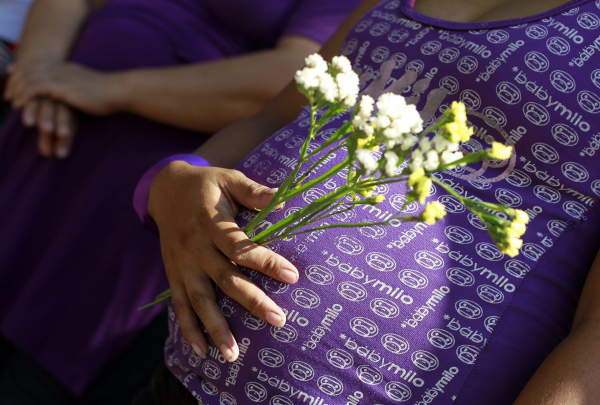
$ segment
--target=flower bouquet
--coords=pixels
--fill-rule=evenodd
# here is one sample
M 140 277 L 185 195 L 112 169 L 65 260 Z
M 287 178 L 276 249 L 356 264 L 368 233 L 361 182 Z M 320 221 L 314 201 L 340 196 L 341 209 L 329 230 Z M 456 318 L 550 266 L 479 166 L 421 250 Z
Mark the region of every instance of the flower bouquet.
M 279 239 L 289 240 L 301 234 L 337 227 L 360 227 L 403 222 L 420 221 L 432 224 L 446 215 L 445 206 L 438 201 L 429 202 L 418 216 L 403 215 L 403 210 L 414 201 L 424 205 L 434 183 L 456 198 L 485 225 L 492 239 L 501 252 L 511 257 L 517 256 L 523 243 L 520 237 L 524 234 L 529 218 L 525 212 L 501 205 L 462 196 L 436 178 L 433 174 L 490 158 L 501 160 L 510 159 L 513 148 L 494 141 L 491 149 L 464 154 L 460 144 L 469 141 L 474 130 L 467 125 L 466 109 L 463 103 L 455 102 L 436 120 L 425 129 L 420 115 L 414 105 L 406 104 L 404 97 L 391 93 L 383 93 L 376 101 L 367 94 L 359 99 L 359 79 L 346 56 L 336 56 L 329 65 L 317 53 L 306 58 L 306 67 L 297 72 L 295 79 L 299 90 L 308 100 L 310 124 L 307 136 L 300 149 L 298 163 L 281 185 L 267 206 L 258 212 L 244 230 L 251 240 L 260 245 L 267 245 Z M 405 181 L 408 190 L 401 209 L 381 222 L 340 223 L 330 224 L 323 221 L 330 217 L 366 205 L 374 206 L 385 200 L 384 196 L 372 194 L 378 186 Z M 264 220 L 273 210 L 282 208 L 286 202 L 329 180 L 336 175 L 345 177 L 344 184 L 273 224 Z M 311 142 L 331 119 L 347 111 L 351 111 L 351 118 L 342 124 L 326 141 L 315 147 Z M 325 172 L 315 174 L 331 154 L 343 150 L 345 158 Z M 171 296 L 168 289 L 146 308 Z

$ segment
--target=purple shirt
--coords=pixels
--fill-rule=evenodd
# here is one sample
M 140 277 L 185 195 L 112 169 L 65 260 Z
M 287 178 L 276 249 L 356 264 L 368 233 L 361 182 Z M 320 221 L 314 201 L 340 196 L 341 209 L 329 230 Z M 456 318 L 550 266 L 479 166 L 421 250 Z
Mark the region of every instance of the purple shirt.
M 416 13 L 405 1 L 387 0 L 365 14 L 348 35 L 341 50 L 359 72 L 372 72 L 382 83 L 415 103 L 429 124 L 456 99 L 465 102 L 475 134 L 464 147 L 467 152 L 489 147 L 494 140 L 514 146 L 516 154 L 506 162 L 490 161 L 448 171 L 435 176 L 462 195 L 500 203 L 527 211 L 531 218 L 520 255 L 512 260 L 496 248 L 480 220 L 437 186 L 428 201 L 438 200 L 446 206 L 448 217 L 434 225 L 415 223 L 320 231 L 268 246 L 289 259 L 301 270 L 300 281 L 293 286 L 279 283 L 254 271 L 242 270 L 287 312 L 287 324 L 281 329 L 268 326 L 218 290 L 218 302 L 240 346 L 240 357 L 234 364 L 226 363 L 212 342 L 206 360 L 198 358 L 183 338 L 175 315 L 170 305 L 169 337 L 164 351 L 167 366 L 204 405 L 262 403 L 272 405 L 311 404 L 511 404 L 541 362 L 568 333 L 580 291 L 598 248 L 600 169 L 595 156 L 600 148 L 600 71 L 596 54 L 600 33 L 600 1 L 576 0 L 540 15 L 515 20 L 472 24 L 439 21 Z M 274 134 L 247 157 L 237 168 L 261 184 L 276 187 L 294 166 L 300 144 L 305 138 L 309 121 L 305 110 L 297 120 Z M 397 184 L 375 190 L 387 199 L 375 207 L 366 206 L 328 219 L 329 223 L 379 221 L 389 218 L 404 203 L 404 187 Z M 287 203 L 285 209 L 267 218 L 271 223 L 342 184 L 343 177 L 335 176 L 325 184 Z M 331 121 L 314 143 L 321 143 L 348 118 L 348 114 Z M 343 156 L 334 153 L 320 172 L 340 162 Z M 255 214 L 244 209 L 237 219 L 242 226 Z M 417 213 L 422 208 L 414 202 L 407 207 L 407 214 Z
M 47 370 L 74 394 L 81 394 L 107 363 L 124 351 L 160 309 L 136 310 L 168 287 L 156 238 L 140 227 L 130 203 L 137 180 L 155 162 L 175 153 L 193 151 L 208 135 L 159 124 L 128 114 L 117 114 L 107 117 L 80 116 L 78 134 L 71 157 L 63 161 L 41 158 L 36 149 L 37 130 L 24 128 L 20 122 L 20 113 L 16 111 L 0 129 L 0 212 L 5 213 L 0 223 L 0 327 L 3 335 Z M 323 43 L 351 11 L 357 1 L 340 0 L 324 2 L 295 0 L 226 2 L 187 0 L 113 0 L 88 18 L 73 51 L 72 60 L 102 71 L 115 71 L 145 67 L 171 66 L 219 59 L 270 47 L 283 35 L 301 35 Z

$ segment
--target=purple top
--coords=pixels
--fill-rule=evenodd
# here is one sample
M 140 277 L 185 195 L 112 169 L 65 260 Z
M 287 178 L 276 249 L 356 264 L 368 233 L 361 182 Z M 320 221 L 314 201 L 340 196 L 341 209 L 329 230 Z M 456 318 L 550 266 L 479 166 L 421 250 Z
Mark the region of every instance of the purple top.
M 519 257 L 507 258 L 494 246 L 482 223 L 454 198 L 435 187 L 429 201 L 439 199 L 449 212 L 445 220 L 431 226 L 421 223 L 321 231 L 268 246 L 293 262 L 302 271 L 299 282 L 292 286 L 274 281 L 254 271 L 242 270 L 287 312 L 287 324 L 281 329 L 268 326 L 218 290 L 218 301 L 240 346 L 240 358 L 233 364 L 227 363 L 212 342 L 206 360 L 199 359 L 183 338 L 175 314 L 170 306 L 170 336 L 164 349 L 167 366 L 204 405 L 265 403 L 270 405 L 321 404 L 511 404 L 542 361 L 569 332 L 579 293 L 599 246 L 600 212 L 596 203 L 600 192 L 600 169 L 595 155 L 600 148 L 600 70 L 593 61 L 600 32 L 600 1 L 576 0 L 536 17 L 482 24 L 462 24 L 436 20 L 416 13 L 406 1 L 387 0 L 365 14 L 348 35 L 342 49 L 359 72 L 374 72 L 380 85 L 405 96 L 418 107 L 426 122 L 431 122 L 454 100 L 462 100 L 468 108 L 468 118 L 477 131 L 464 148 L 473 151 L 497 141 L 514 146 L 516 155 L 504 163 L 492 160 L 439 174 L 438 178 L 458 193 L 525 209 L 532 219 Z M 294 166 L 299 146 L 307 134 L 308 115 L 305 110 L 297 120 L 271 136 L 237 167 L 257 182 L 276 187 Z M 382 221 L 402 207 L 404 191 L 401 185 L 388 185 L 375 191 L 387 197 L 382 204 L 336 215 L 330 221 Z M 287 208 L 267 218 L 272 222 L 341 184 L 343 178 L 336 176 L 322 186 L 285 204 Z M 331 121 L 314 143 L 321 143 L 347 119 L 347 115 Z M 342 157 L 332 153 L 322 171 L 340 162 Z M 243 210 L 237 219 L 242 226 L 255 214 Z M 415 202 L 406 208 L 409 215 L 422 209 Z
M 107 117 L 82 116 L 72 155 L 64 161 L 40 158 L 36 148 L 37 130 L 23 128 L 17 111 L 0 128 L 0 212 L 5 213 L 0 223 L 0 326 L 2 334 L 30 356 L 75 394 L 83 392 L 108 361 L 123 352 L 160 309 L 136 310 L 168 287 L 163 267 L 157 238 L 141 227 L 131 206 L 131 199 L 137 182 L 147 169 L 166 156 L 194 150 L 208 135 L 181 130 L 127 114 L 117 114 Z M 89 17 L 74 48 L 72 60 L 103 71 L 114 71 L 144 67 L 172 66 L 218 59 L 272 46 L 281 35 L 303 35 L 323 43 L 359 1 L 338 0 L 325 2 L 293 0 L 224 2 L 191 0 L 113 0 Z

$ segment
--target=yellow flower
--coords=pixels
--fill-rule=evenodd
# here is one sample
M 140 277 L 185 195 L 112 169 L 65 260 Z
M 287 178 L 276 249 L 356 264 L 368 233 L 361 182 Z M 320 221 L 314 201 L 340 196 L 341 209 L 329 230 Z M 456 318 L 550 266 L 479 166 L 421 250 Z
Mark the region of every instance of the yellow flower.
M 435 223 L 439 219 L 443 218 L 446 214 L 445 206 L 438 201 L 433 202 L 428 204 L 422 214 L 423 221 L 431 225 Z
M 507 228 L 507 231 L 509 235 L 514 233 L 516 235 L 520 237 L 521 236 L 525 233 L 526 229 L 526 228 L 525 224 L 518 222 L 512 222 L 511 226 Z
M 381 195 L 376 195 L 378 196 L 375 196 L 373 200 L 377 203 L 380 203 L 384 201 L 385 199 L 385 197 Z
M 420 167 L 413 171 L 413 172 L 409 177 L 407 184 L 408 187 L 411 187 L 419 182 L 421 178 L 425 176 L 424 168 Z
M 473 134 L 473 128 L 468 126 L 464 123 L 454 121 L 446 124 L 445 126 L 447 131 L 450 133 L 450 141 L 453 143 L 468 142 L 470 138 Z
M 378 145 L 375 145 L 369 149 L 376 152 L 378 152 L 380 151 L 380 146 Z
M 514 217 L 514 222 L 522 224 L 526 224 L 529 223 L 529 216 L 525 211 L 519 210 L 517 208 L 515 218 Z
M 361 191 L 360 194 L 364 197 L 368 198 L 372 197 L 372 195 L 373 191 L 371 190 L 368 191 L 364 190 L 366 191 Z
M 513 150 L 512 146 L 506 146 L 501 143 L 497 142 L 493 142 L 492 145 L 492 149 L 488 152 L 488 156 L 495 159 L 504 160 L 509 159 L 511 155 Z
M 522 246 L 523 245 L 523 241 L 518 238 L 512 237 L 508 239 L 508 244 L 502 249 L 501 250 L 502 253 L 506 254 L 511 257 L 515 257 L 519 254 L 519 250 Z
M 451 105 L 451 111 L 455 118 L 455 122 L 459 122 L 466 123 L 466 108 L 464 103 L 463 102 L 459 102 L 453 101 Z
M 426 198 L 430 195 L 432 184 L 432 180 L 425 176 L 421 178 L 416 186 L 416 190 L 419 195 L 419 202 L 424 205 Z

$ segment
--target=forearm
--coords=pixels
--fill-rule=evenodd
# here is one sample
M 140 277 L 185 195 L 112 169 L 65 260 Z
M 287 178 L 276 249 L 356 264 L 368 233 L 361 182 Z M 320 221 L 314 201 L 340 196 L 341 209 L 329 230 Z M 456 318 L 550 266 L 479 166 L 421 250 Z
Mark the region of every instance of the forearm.
M 39 0 L 34 2 L 31 8 L 21 41 L 18 57 L 18 61 L 22 61 L 34 59 L 43 59 L 49 61 L 56 62 L 65 60 L 68 55 L 82 24 L 93 8 L 94 3 L 90 0 Z
M 296 70 L 302 66 L 304 57 L 318 50 L 319 46 L 316 42 L 298 37 L 291 40 L 293 44 L 287 47 L 284 38 L 283 46 L 246 55 L 213 62 L 170 68 L 135 70 L 120 74 L 118 110 L 130 112 L 160 122 L 197 131 L 214 132 L 230 124 L 255 114 L 291 80 Z
M 575 327 L 568 336 L 550 355 L 541 365 L 519 396 L 514 405 L 590 405 L 600 403 L 600 351 L 597 344 L 600 340 L 600 320 L 588 320 Z

